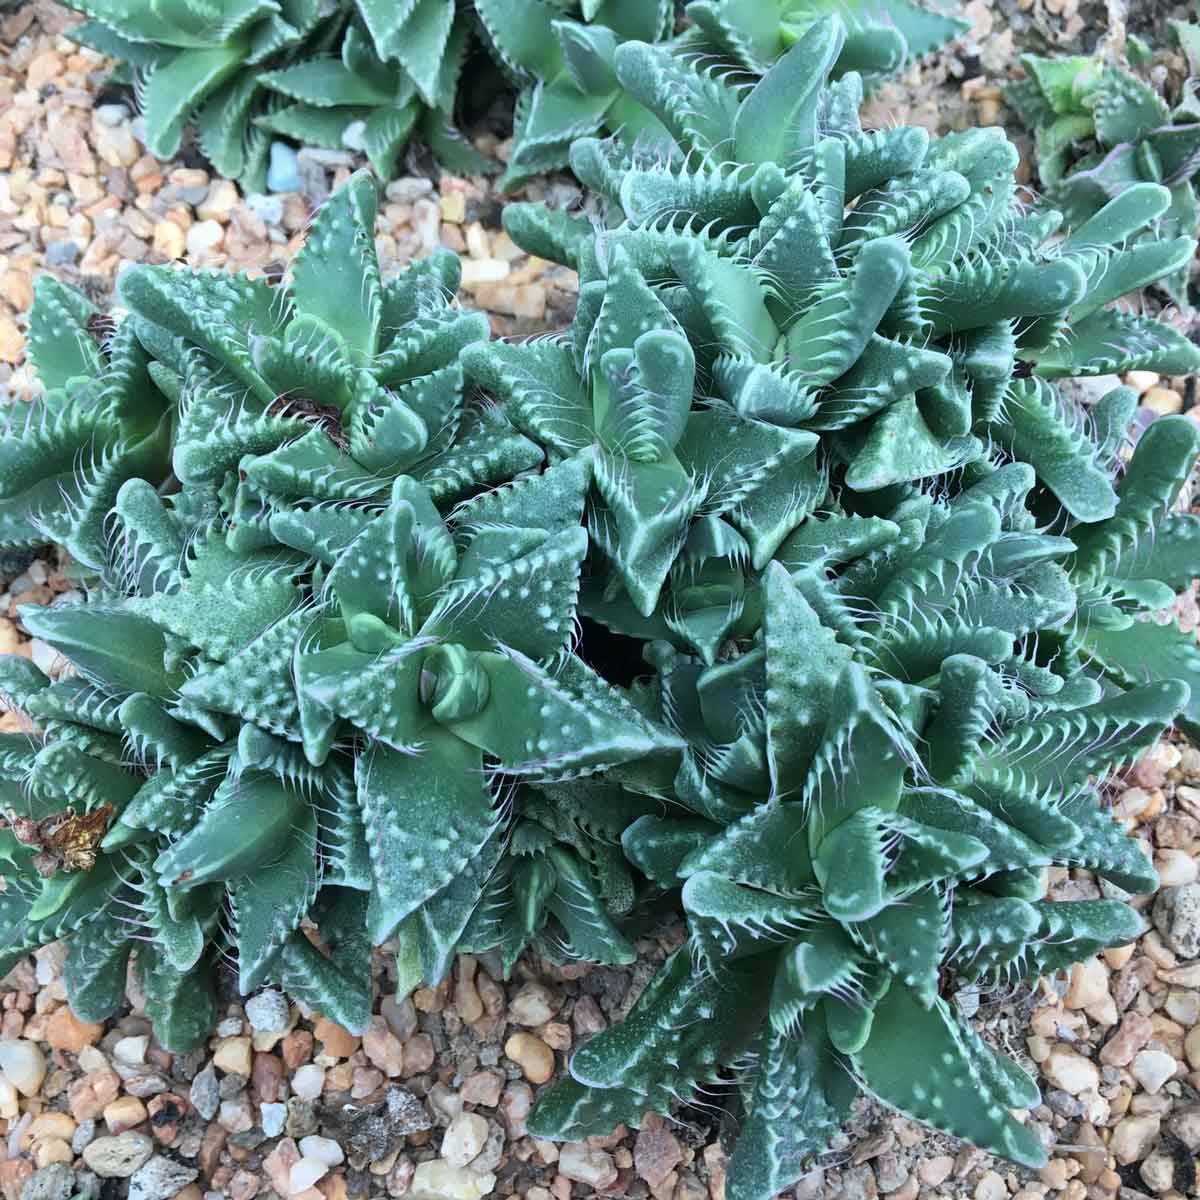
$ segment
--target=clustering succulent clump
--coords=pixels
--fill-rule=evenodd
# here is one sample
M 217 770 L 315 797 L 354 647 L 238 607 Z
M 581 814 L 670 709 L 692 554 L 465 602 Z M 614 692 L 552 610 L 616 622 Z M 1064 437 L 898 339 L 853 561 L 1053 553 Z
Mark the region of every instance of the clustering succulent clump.
M 930 139 L 919 129 L 862 130 L 857 77 L 828 78 L 845 45 L 837 23 L 817 23 L 748 93 L 701 69 L 667 79 L 658 50 L 629 43 L 615 57 L 625 86 L 653 95 L 674 147 L 579 142 L 571 164 L 609 202 L 609 228 L 533 206 L 510 206 L 505 224 L 525 247 L 579 268 L 581 298 L 574 328 L 560 340 L 468 347 L 465 367 L 552 459 L 590 441 L 597 455 L 588 517 L 594 551 L 583 614 L 645 644 L 659 677 L 645 691 L 688 745 L 675 776 L 622 769 L 624 785 L 664 803 L 622 835 L 627 857 L 666 892 L 679 887 L 691 935 L 624 1023 L 584 1046 L 530 1121 L 539 1136 L 586 1137 L 724 1081 L 746 1110 L 729 1182 L 735 1196 L 768 1196 L 788 1185 L 829 1138 L 858 1089 L 1027 1165 L 1045 1160 L 1045 1146 L 1006 1111 L 1029 1106 L 1036 1091 L 1026 1075 L 983 1043 L 944 999 L 944 980 L 1034 978 L 1136 934 L 1138 921 L 1118 904 L 1044 902 L 1042 868 L 1084 865 L 1129 892 L 1153 888 L 1151 864 L 1103 810 L 1095 787 L 1175 720 L 1195 726 L 1199 655 L 1192 636 L 1149 620 L 1195 572 L 1196 517 L 1169 514 L 1200 449 L 1196 426 L 1182 417 L 1156 421 L 1128 454 L 1135 393 L 1118 387 L 1087 410 L 1054 381 L 1141 367 L 1173 374 L 1197 369 L 1200 352 L 1177 332 L 1109 304 L 1190 261 L 1196 243 L 1156 232 L 1171 196 L 1154 183 L 1127 189 L 1088 220 L 1065 228 L 1061 213 L 1025 214 L 1014 198 L 1015 151 L 998 129 Z
M 385 180 L 396 173 L 399 153 L 416 133 L 447 167 L 459 172 L 489 171 L 494 165 L 470 146 L 454 128 L 464 64 L 473 43 L 480 38 L 518 89 L 512 154 L 501 184 L 509 189 L 538 173 L 566 165 L 571 142 L 606 130 L 630 139 L 661 134 L 661 125 L 618 80 L 613 63 L 616 47 L 628 40 L 669 43 L 671 56 L 716 55 L 732 69 L 762 70 L 831 5 L 825 0 L 777 0 L 751 16 L 746 5 L 698 1 L 687 6 L 688 29 L 675 39 L 675 0 L 456 0 L 301 0 L 222 0 L 116 3 L 111 0 L 72 0 L 72 6 L 90 19 L 71 36 L 119 60 L 119 78 L 134 84 L 146 116 L 147 146 L 161 158 L 177 154 L 186 124 L 193 118 L 200 147 L 219 172 L 257 191 L 264 190 L 271 135 L 326 149 L 360 149 Z M 896 69 L 908 54 L 922 54 L 964 30 L 965 23 L 925 11 L 908 0 L 847 4 L 840 0 L 837 7 L 853 29 L 844 67 L 883 73 Z
M 1187 94 L 1173 111 L 1157 91 L 1131 72 L 1097 57 L 1067 56 L 1054 58 L 1026 55 L 1021 58 L 1027 77 L 1008 89 L 1008 99 L 1034 134 L 1037 167 L 1048 204 L 1063 212 L 1070 225 L 1082 223 L 1129 188 L 1149 181 L 1169 189 L 1171 203 L 1158 219 L 1158 230 L 1168 236 L 1194 236 L 1200 226 L 1195 180 L 1200 169 L 1200 117 L 1194 98 Z M 1188 264 L 1162 275 L 1160 283 L 1178 303 L 1187 303 Z M 1195 27 L 1180 26 L 1181 39 Z M 1183 43 L 1196 48 L 1194 39 Z
M 94 595 L 85 603 L 22 611 L 28 629 L 68 657 L 76 672 L 53 683 L 24 658 L 2 660 L 0 690 L 37 725 L 39 735 L 6 735 L 0 753 L 5 829 L 4 962 L 46 941 L 70 935 L 67 975 L 76 1012 L 99 1019 L 120 1003 L 131 946 L 160 1040 L 182 1050 L 206 1036 L 213 1013 L 212 967 L 230 956 L 245 994 L 272 980 L 352 1029 L 370 1016 L 370 947 L 397 935 L 423 976 L 439 978 L 458 945 L 502 946 L 511 962 L 529 941 L 560 955 L 627 962 L 633 954 L 611 921 L 634 907 L 634 883 L 615 849 L 622 827 L 647 807 L 618 795 L 609 814 L 592 815 L 589 800 L 606 789 L 584 778 L 617 764 L 669 752 L 680 744 L 571 653 L 580 570 L 589 543 L 581 521 L 592 461 L 587 451 L 540 471 L 544 456 L 493 408 L 465 401 L 460 349 L 486 332 L 486 320 L 451 307 L 458 261 L 439 255 L 384 284 L 373 253 L 374 183 L 358 175 L 320 213 L 285 285 L 173 268 L 131 268 L 120 284 L 128 315 L 111 337 L 138 349 L 142 389 L 123 398 L 170 416 L 174 483 L 160 487 L 137 475 L 120 484 L 105 520 Z M 31 461 L 46 445 L 29 435 L 5 444 Z
M 455 259 L 440 254 L 385 283 L 373 252 L 374 184 L 358 175 L 322 210 L 284 285 L 172 268 L 132 268 L 120 282 L 127 316 L 96 343 L 72 292 L 45 292 L 71 314 L 65 346 L 34 347 L 54 382 L 28 427 L 0 442 L 0 462 L 20 465 L 6 520 L 59 535 L 47 497 L 65 478 L 78 496 L 63 534 L 97 578 L 85 603 L 22 612 L 28 627 L 76 667 L 54 683 L 22 659 L 0 667 L 0 685 L 39 730 L 0 742 L 6 881 L 0 912 L 10 962 L 44 940 L 69 935 L 68 984 L 80 1015 L 101 1016 L 118 1004 L 131 940 L 158 1036 L 169 1046 L 193 1045 L 208 1028 L 212 967 L 227 954 L 245 992 L 271 980 L 353 1029 L 370 1013 L 369 946 L 394 938 L 402 986 L 443 976 L 458 950 L 631 962 L 634 934 L 661 910 L 683 910 L 689 934 L 622 1023 L 581 1047 L 528 1122 L 538 1136 L 584 1138 L 716 1087 L 742 1120 L 729 1176 L 730 1200 L 763 1200 L 795 1181 L 862 1091 L 1023 1164 L 1045 1161 L 1043 1140 L 1008 1110 L 1034 1106 L 1037 1087 L 954 1010 L 954 984 L 1031 979 L 1136 936 L 1138 919 L 1119 901 L 1048 902 L 1046 867 L 1087 868 L 1126 893 L 1153 889 L 1152 865 L 1103 808 L 1105 778 L 1176 722 L 1200 728 L 1200 653 L 1192 636 L 1147 618 L 1192 577 L 1200 525 L 1173 510 L 1200 448 L 1194 422 L 1164 417 L 1133 443 L 1135 393 L 1119 387 L 1085 408 L 1062 381 L 1137 367 L 1174 374 L 1200 368 L 1198 348 L 1169 328 L 1111 304 L 1188 262 L 1196 243 L 1160 232 L 1172 196 L 1154 182 L 1128 187 L 1083 222 L 1019 207 L 1013 149 L 1001 131 L 863 130 L 845 24 L 783 5 L 771 11 L 780 57 L 752 87 L 726 60 L 614 37 L 604 50 L 620 88 L 648 114 L 642 135 L 575 141 L 570 164 L 602 198 L 606 222 L 514 204 L 505 213 L 514 240 L 580 271 L 579 308 L 569 331 L 520 343 L 487 342 L 485 320 L 454 307 Z M 741 9 L 698 4 L 693 46 Z M 595 32 L 621 5 L 582 4 L 579 27 Z M 146 470 L 127 460 L 154 431 Z

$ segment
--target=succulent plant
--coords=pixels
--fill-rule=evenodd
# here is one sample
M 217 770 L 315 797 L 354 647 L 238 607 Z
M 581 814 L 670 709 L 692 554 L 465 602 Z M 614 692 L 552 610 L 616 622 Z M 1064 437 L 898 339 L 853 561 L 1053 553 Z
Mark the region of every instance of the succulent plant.
M 689 742 L 662 815 L 646 815 L 627 828 L 622 842 L 633 864 L 664 888 L 680 887 L 691 936 L 644 992 L 627 1018 L 574 1053 L 571 1075 L 543 1097 L 529 1122 L 534 1135 L 577 1139 L 606 1132 L 712 1085 L 736 1086 L 746 1110 L 726 1183 L 732 1198 L 769 1197 L 792 1185 L 811 1156 L 823 1152 L 859 1090 L 986 1149 L 1035 1168 L 1047 1160 L 1043 1142 L 1006 1111 L 1039 1103 L 1035 1081 L 981 1038 L 947 998 L 947 978 L 1013 981 L 1051 972 L 1137 935 L 1141 920 L 1119 901 L 1045 902 L 1041 869 L 1049 865 L 1087 867 L 1120 888 L 1141 893 L 1157 885 L 1149 859 L 1097 802 L 1094 782 L 1150 744 L 1186 703 L 1187 685 L 1169 679 L 1106 695 L 1069 634 L 1079 616 L 1066 569 L 1072 543 L 1029 527 L 1024 515 L 1033 471 L 1012 462 L 945 502 L 914 494 L 884 517 L 832 508 L 791 535 L 761 578 L 763 629 L 738 655 L 710 666 L 663 643 L 651 644 L 664 715 Z M 1036 641 L 1048 633 L 1064 647 L 1043 664 Z
M 1170 328 L 1107 305 L 1188 262 L 1196 243 L 1154 232 L 1171 196 L 1155 183 L 1130 188 L 1072 229 L 1055 213 L 1026 216 L 1014 200 L 1015 152 L 1000 130 L 979 130 L 931 141 L 918 129 L 864 132 L 856 115 L 862 87 L 853 73 L 828 81 L 845 45 L 837 22 L 815 23 L 751 91 L 725 86 L 717 73 L 665 74 L 661 50 L 628 42 L 616 52 L 616 71 L 670 129 L 674 150 L 584 140 L 572 150 L 575 172 L 608 200 L 609 228 L 534 206 L 510 205 L 505 225 L 521 245 L 580 270 L 580 312 L 565 338 L 467 349 L 465 368 L 554 459 L 592 442 L 597 460 L 589 516 L 595 552 L 582 611 L 617 632 L 652 643 L 663 714 L 690 744 L 675 779 L 623 768 L 625 787 L 669 806 L 627 828 L 622 841 L 633 864 L 665 890 L 681 885 L 691 947 L 670 960 L 625 1022 L 575 1053 L 571 1079 L 547 1095 L 529 1125 L 542 1136 L 585 1137 L 666 1107 L 735 1072 L 748 1111 L 730 1177 L 731 1197 L 768 1197 L 789 1184 L 837 1126 L 858 1085 L 915 1115 L 1025 1163 L 1040 1161 L 1044 1148 L 1004 1110 L 1029 1105 L 1036 1088 L 956 1018 L 940 993 L 942 977 L 1012 979 L 1050 971 L 1136 933 L 1137 920 L 1119 906 L 1045 903 L 1040 871 L 1050 864 L 1087 866 L 1129 891 L 1151 890 L 1155 878 L 1143 853 L 1098 806 L 1094 786 L 1174 721 L 1196 722 L 1200 656 L 1193 636 L 1147 619 L 1193 576 L 1197 518 L 1171 513 L 1200 446 L 1196 425 L 1183 417 L 1155 421 L 1129 454 L 1136 394 L 1117 387 L 1087 409 L 1055 381 L 1140 367 L 1172 373 L 1197 369 L 1197 348 Z M 729 478 L 753 485 L 767 446 L 794 439 L 796 458 L 765 476 L 771 503 L 743 523 Z M 914 1069 L 927 1060 L 946 1064 L 935 1076 Z
M 118 60 L 120 79 L 133 84 L 146 119 L 147 148 L 161 159 L 177 155 L 187 122 L 193 121 L 201 150 L 221 175 L 239 180 L 250 191 L 264 191 L 271 134 L 326 148 L 362 150 L 385 180 L 395 173 L 398 154 L 416 128 L 450 168 L 465 172 L 489 169 L 489 164 L 455 131 L 452 121 L 460 72 L 471 34 L 470 23 L 453 0 L 425 0 L 395 4 L 350 0 L 206 0 L 202 3 L 96 0 L 73 0 L 72 6 L 90 19 L 70 36 Z
M 457 260 L 440 255 L 383 284 L 373 253 L 374 183 L 357 175 L 320 212 L 285 285 L 175 268 L 132 268 L 121 280 L 128 315 L 112 335 L 140 348 L 142 372 L 174 428 L 173 483 L 127 478 L 104 514 L 94 593 L 85 603 L 22 610 L 27 628 L 66 657 L 75 671 L 54 683 L 23 658 L 2 660 L 0 688 L 40 732 L 6 737 L 0 754 L 7 871 L 1 941 L 9 963 L 44 941 L 71 936 L 67 975 L 76 1012 L 97 1019 L 120 1003 L 131 945 L 159 1039 L 181 1049 L 206 1036 L 213 1011 L 212 968 L 227 954 L 246 993 L 271 980 L 352 1029 L 370 1017 L 370 947 L 395 935 L 430 979 L 444 972 L 457 945 L 522 947 L 528 939 L 565 956 L 630 956 L 612 920 L 634 907 L 633 885 L 616 849 L 623 825 L 645 810 L 630 800 L 599 819 L 588 813 L 584 777 L 680 744 L 570 651 L 586 533 L 580 522 L 592 464 L 588 450 L 539 472 L 544 456 L 491 408 L 465 403 L 458 353 L 487 323 L 448 304 Z M 521 927 L 514 932 L 504 905 L 515 898 Z
M 179 151 L 184 128 L 193 120 L 201 149 L 220 174 L 243 181 L 251 190 L 264 191 L 269 138 L 253 121 L 264 100 L 259 76 L 271 66 L 300 53 L 319 53 L 338 32 L 318 0 L 219 0 L 151 2 L 147 0 L 78 0 L 70 5 L 89 19 L 71 31 L 72 38 L 119 61 L 119 77 L 134 84 L 145 117 L 147 146 L 158 158 L 173 158 Z
M 714 51 L 745 68 L 759 73 L 767 69 L 816 22 L 833 14 L 845 25 L 847 37 L 835 66 L 837 75 L 853 70 L 869 77 L 897 71 L 907 58 L 921 57 L 970 29 L 970 23 L 907 0 L 775 0 L 751 6 L 735 0 L 692 0 L 686 10 L 694 25 L 682 39 L 685 45 L 700 51 Z
M 1070 225 L 1081 224 L 1131 187 L 1148 182 L 1163 185 L 1170 193 L 1170 204 L 1158 218 L 1157 227 L 1161 236 L 1194 236 L 1200 224 L 1194 180 L 1200 170 L 1200 114 L 1189 96 L 1173 112 L 1158 92 L 1129 71 L 1098 58 L 1071 56 L 1052 58 L 1024 55 L 1021 60 L 1027 77 L 1008 88 L 1008 99 L 1035 137 L 1036 162 L 1047 202 L 1063 212 Z M 1160 283 L 1178 303 L 1187 303 L 1188 263 L 1164 275 Z

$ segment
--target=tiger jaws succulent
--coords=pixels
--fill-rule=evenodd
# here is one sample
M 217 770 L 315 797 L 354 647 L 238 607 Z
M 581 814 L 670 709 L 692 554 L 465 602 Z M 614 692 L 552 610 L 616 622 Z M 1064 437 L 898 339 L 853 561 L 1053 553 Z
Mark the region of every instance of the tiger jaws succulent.
M 1170 327 L 1110 306 L 1121 296 L 1185 266 L 1196 244 L 1158 231 L 1172 197 L 1155 183 L 1130 188 L 1070 228 L 1059 213 L 1024 214 L 1014 198 L 1015 151 L 998 129 L 932 139 L 917 129 L 862 130 L 859 78 L 834 72 L 846 44 L 837 22 L 818 22 L 749 90 L 696 63 L 688 74 L 637 42 L 618 48 L 615 69 L 669 129 L 673 146 L 580 141 L 571 154 L 575 172 L 607 200 L 607 227 L 531 205 L 510 205 L 505 225 L 521 245 L 579 269 L 580 308 L 569 334 L 519 345 L 474 345 L 465 354 L 466 372 L 499 398 L 513 423 L 556 458 L 590 441 L 598 455 L 588 516 L 595 552 L 584 615 L 644 644 L 658 675 L 642 692 L 688 744 L 676 770 L 622 768 L 623 786 L 664 805 L 624 831 L 626 856 L 668 895 L 678 888 L 690 934 L 625 1020 L 575 1052 L 569 1079 L 543 1097 L 529 1124 L 537 1136 L 582 1139 L 715 1088 L 744 1119 L 728 1182 L 731 1198 L 766 1198 L 791 1185 L 834 1133 L 859 1090 L 1028 1166 L 1045 1161 L 1042 1135 L 1009 1113 L 1035 1104 L 1034 1082 L 958 1016 L 950 1000 L 955 979 L 990 985 L 1048 973 L 1137 935 L 1139 920 L 1119 902 L 1050 902 L 1042 874 L 1048 866 L 1087 868 L 1126 892 L 1152 891 L 1156 878 L 1143 851 L 1105 814 L 1098 787 L 1173 722 L 1195 726 L 1200 658 L 1193 636 L 1150 619 L 1195 572 L 1196 517 L 1171 513 L 1200 448 L 1200 433 L 1188 418 L 1162 418 L 1136 439 L 1134 392 L 1116 387 L 1086 410 L 1059 381 L 1139 367 L 1171 374 L 1197 369 L 1200 353 Z M 776 469 L 758 474 L 772 447 L 792 445 Z M 692 438 L 704 422 L 720 436 Z
M 72 669 L 54 682 L 23 658 L 0 659 L 0 691 L 38 730 L 0 742 L 5 878 L 0 945 L 9 964 L 45 941 L 67 937 L 70 1000 L 81 1017 L 100 1020 L 120 1004 L 131 950 L 159 1040 L 180 1050 L 206 1037 L 214 1014 L 214 970 L 224 957 L 235 965 L 243 994 L 272 981 L 352 1030 L 366 1026 L 371 1006 L 370 946 L 394 937 L 423 978 L 440 978 L 460 944 L 501 949 L 510 963 L 529 941 L 558 956 L 628 962 L 633 953 L 616 924 L 636 907 L 635 883 L 614 848 L 624 827 L 648 808 L 618 796 L 606 816 L 587 813 L 588 797 L 607 791 L 587 778 L 620 764 L 675 752 L 682 743 L 571 652 L 581 566 L 589 545 L 581 516 L 593 466 L 589 449 L 543 469 L 543 453 L 490 408 L 466 400 L 458 354 L 487 324 L 450 304 L 457 260 L 439 255 L 384 283 L 373 253 L 374 183 L 357 175 L 320 212 L 285 284 L 169 268 L 132 268 L 121 280 L 127 315 L 110 337 L 128 344 L 141 372 L 129 398 L 169 414 L 173 483 L 126 478 L 105 514 L 92 593 L 84 603 L 22 609 L 26 628 L 62 653 Z M 9 454 L 45 452 L 41 441 L 13 439 Z
M 1157 222 L 1163 236 L 1194 236 L 1200 224 L 1194 180 L 1200 168 L 1200 125 L 1194 99 L 1186 94 L 1174 111 L 1154 88 L 1126 69 L 1086 56 L 1043 57 L 1025 54 L 1021 60 L 1027 77 L 1008 88 L 1008 100 L 1034 134 L 1037 166 L 1047 202 L 1063 212 L 1072 225 L 1080 224 L 1127 190 L 1144 183 L 1160 184 L 1170 192 L 1170 203 Z M 1178 303 L 1187 304 L 1188 264 L 1165 274 L 1160 283 Z M 1196 51 L 1195 27 L 1176 22 L 1184 46 Z

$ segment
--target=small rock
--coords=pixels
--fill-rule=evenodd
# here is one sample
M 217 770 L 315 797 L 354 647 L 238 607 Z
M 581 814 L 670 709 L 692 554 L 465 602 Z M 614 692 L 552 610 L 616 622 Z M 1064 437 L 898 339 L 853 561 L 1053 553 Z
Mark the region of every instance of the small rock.
M 491 1193 L 495 1185 L 495 1176 L 475 1173 L 461 1167 L 455 1167 L 441 1158 L 418 1164 L 414 1171 L 408 1193 L 411 1200 L 478 1200 Z
M 275 990 L 265 990 L 251 997 L 245 1004 L 246 1015 L 253 1031 L 261 1033 L 276 1033 L 285 1031 L 288 1027 L 290 1012 L 289 1005 L 283 994 Z
M 987 1171 L 980 1178 L 973 1192 L 974 1200 L 1007 1200 L 1008 1190 L 1003 1178 L 995 1171 Z
M 269 166 L 266 180 L 268 189 L 273 192 L 290 192 L 300 190 L 301 182 L 298 165 L 297 152 L 290 146 L 278 140 L 271 143 L 269 154 Z
M 198 205 L 196 209 L 197 216 L 202 220 L 214 220 L 222 223 L 227 222 L 232 212 L 237 206 L 239 197 L 236 185 L 232 181 L 225 179 L 216 179 L 210 184 L 204 198 Z M 249 1017 L 249 1002 L 245 1008 Z
M 1128 1116 L 1118 1122 L 1112 1133 L 1109 1148 L 1120 1165 L 1127 1165 L 1139 1161 L 1145 1157 L 1159 1134 L 1160 1126 L 1160 1117 L 1152 1115 Z
M 44 1054 L 34 1042 L 24 1039 L 0 1040 L 0 1069 L 12 1085 L 26 1098 L 38 1095 L 47 1070 Z
M 1074 964 L 1071 969 L 1069 987 L 1065 1002 L 1067 1008 L 1076 1010 L 1088 1008 L 1102 1001 L 1108 994 L 1108 973 L 1103 962 L 1096 957 L 1085 962 Z
M 921 1161 L 917 1168 L 917 1173 L 921 1183 L 931 1187 L 936 1187 L 950 1177 L 954 1167 L 954 1158 L 948 1155 L 939 1155 Z
M 234 1097 L 221 1101 L 217 1119 L 220 1126 L 230 1133 L 245 1133 L 254 1127 L 254 1112 L 250 1097 L 244 1092 Z
M 216 1115 L 220 1102 L 219 1083 L 212 1064 L 208 1064 L 193 1078 L 189 1093 L 190 1103 L 204 1120 L 210 1120 Z
M 129 1178 L 148 1161 L 153 1153 L 154 1145 L 150 1137 L 131 1131 L 127 1131 L 119 1135 L 97 1138 L 84 1149 L 82 1157 L 89 1169 L 102 1178 Z
M 638 1176 L 646 1182 L 652 1190 L 660 1186 L 681 1161 L 683 1154 L 679 1141 L 664 1125 L 654 1129 L 646 1128 L 639 1131 L 634 1148 L 634 1163 Z
M 611 1154 L 606 1151 L 593 1148 L 582 1142 L 568 1142 L 560 1146 L 558 1168 L 560 1173 L 569 1179 L 585 1184 L 597 1190 L 606 1188 L 616 1181 L 618 1173 Z
M 214 220 L 197 221 L 190 226 L 185 235 L 185 243 L 188 254 L 194 259 L 204 259 L 221 246 L 225 236 L 225 231 L 222 225 Z
M 214 1066 L 226 1074 L 234 1074 L 246 1079 L 250 1077 L 252 1069 L 252 1050 L 250 1036 L 237 1036 L 222 1039 L 218 1044 L 212 1060 Z
M 154 1155 L 131 1177 L 128 1200 L 166 1200 L 179 1194 L 182 1190 L 197 1179 L 200 1173 L 197 1167 L 160 1155 Z
M 1043 1073 L 1050 1082 L 1070 1095 L 1076 1096 L 1084 1092 L 1097 1089 L 1099 1082 L 1099 1072 L 1095 1064 L 1076 1052 L 1062 1047 L 1055 1047 L 1042 1065 Z
M 555 1066 L 554 1053 L 541 1039 L 532 1034 L 522 1032 L 509 1037 L 504 1046 L 504 1054 L 520 1066 L 525 1076 L 531 1083 L 540 1084 L 547 1082 L 553 1075 Z
M 537 1027 L 552 1019 L 555 1012 L 554 995 L 548 987 L 535 982 L 530 982 L 523 985 L 510 1002 L 508 1012 L 510 1020 L 515 1023 L 529 1027 Z
M 282 1103 L 263 1103 L 259 1109 L 260 1123 L 264 1133 L 269 1137 L 275 1137 L 282 1133 L 287 1115 L 287 1105 Z
M 325 1080 L 325 1068 L 315 1064 L 310 1063 L 302 1066 L 296 1070 L 291 1079 L 291 1086 L 294 1096 L 303 1100 L 315 1100 L 321 1095 Z
M 1148 1049 L 1138 1052 L 1130 1066 L 1130 1072 L 1146 1091 L 1152 1094 L 1157 1092 L 1175 1073 L 1177 1066 L 1176 1060 L 1169 1054 L 1159 1050 Z
M 404 1046 L 388 1027 L 384 1017 L 376 1016 L 371 1019 L 362 1039 L 362 1049 L 371 1063 L 390 1077 L 399 1076 L 405 1072 Z
M 67 1162 L 56 1162 L 39 1169 L 25 1181 L 20 1190 L 20 1200 L 70 1200 L 76 1189 L 76 1179 L 75 1172 Z
M 487 1138 L 488 1128 L 486 1119 L 478 1114 L 464 1112 L 455 1117 L 448 1126 L 442 1142 L 441 1151 L 442 1158 L 455 1167 L 464 1167 L 481 1152 Z
M 315 1135 L 310 1135 L 300 1139 L 299 1148 L 303 1157 L 314 1159 L 329 1166 L 336 1166 L 344 1162 L 345 1156 L 340 1144 L 332 1139 Z
M 1117 1031 L 1101 1049 L 1098 1056 L 1103 1064 L 1115 1066 L 1129 1066 L 1137 1052 L 1147 1045 L 1154 1033 L 1153 1023 L 1146 1016 L 1136 1012 L 1128 1012 L 1123 1016 Z
M 45 260 L 48 266 L 64 266 L 73 265 L 79 257 L 80 251 L 79 245 L 72 239 L 60 239 L 48 243 L 45 250 Z
M 311 1187 L 328 1173 L 329 1165 L 314 1158 L 301 1157 L 298 1161 L 291 1166 L 289 1173 L 289 1188 L 293 1194 L 302 1192 Z
M 149 1043 L 149 1037 L 145 1035 L 121 1038 L 113 1045 L 113 1055 L 116 1060 L 130 1066 L 139 1066 L 145 1063 L 145 1056 Z
M 107 1105 L 103 1111 L 103 1118 L 110 1132 L 115 1135 L 137 1126 L 147 1119 L 148 1115 L 146 1107 L 140 1099 L 132 1096 L 122 1096 Z
M 1142 1180 L 1153 1192 L 1161 1194 L 1170 1190 L 1174 1181 L 1175 1163 L 1171 1155 L 1164 1149 L 1158 1149 L 1146 1157 L 1139 1166 L 1139 1174 Z
M 484 1070 L 473 1073 L 464 1080 L 460 1093 L 463 1102 L 489 1107 L 494 1107 L 499 1104 L 504 1081 L 503 1074 L 494 1070 Z
M 384 998 L 380 1004 L 380 1013 L 390 1031 L 402 1042 L 406 1041 L 416 1033 L 418 1028 L 418 1020 L 416 1010 L 411 998 L 407 997 L 400 999 L 392 995 Z
M 1164 888 L 1158 893 L 1153 912 L 1153 923 L 1170 949 L 1183 958 L 1195 958 L 1200 956 L 1200 883 L 1192 883 L 1177 887 Z
M 337 1023 L 322 1017 L 314 1024 L 314 1037 L 321 1044 L 323 1053 L 335 1058 L 349 1058 L 361 1046 L 361 1040 Z

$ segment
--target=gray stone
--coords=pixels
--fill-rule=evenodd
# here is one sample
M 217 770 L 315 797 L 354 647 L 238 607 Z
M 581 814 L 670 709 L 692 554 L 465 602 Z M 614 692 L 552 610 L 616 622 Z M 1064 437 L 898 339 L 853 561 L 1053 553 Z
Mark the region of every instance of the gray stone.
M 71 265 L 75 263 L 80 253 L 78 244 L 69 238 L 49 242 L 45 250 L 45 260 L 48 265 L 59 266 Z
M 270 158 L 267 176 L 267 188 L 273 192 L 292 192 L 300 190 L 302 182 L 298 168 L 296 151 L 284 142 L 276 141 L 270 145 Z
M 361 1170 L 368 1163 L 383 1159 L 395 1149 L 408 1134 L 431 1129 L 432 1122 L 423 1102 L 411 1092 L 401 1086 L 391 1086 L 383 1101 L 366 1106 L 355 1103 L 343 1105 L 338 1115 L 342 1135 L 339 1139 L 347 1148 L 349 1165 L 356 1170 Z
M 76 1155 L 80 1155 L 86 1146 L 94 1139 L 96 1130 L 96 1120 L 89 1118 L 78 1123 L 77 1127 L 71 1141 L 72 1150 Z
M 1157 897 L 1153 912 L 1154 924 L 1171 950 L 1181 957 L 1191 959 L 1200 956 L 1200 883 L 1192 883 L 1162 889 Z
M 218 1110 L 221 1099 L 218 1080 L 214 1069 L 210 1063 L 194 1077 L 189 1093 L 190 1102 L 200 1116 L 207 1120 L 211 1120 Z
M 200 1175 L 197 1167 L 176 1161 L 163 1155 L 155 1155 L 139 1169 L 130 1181 L 129 1200 L 168 1200 Z
M 23 1185 L 20 1192 L 20 1200 L 68 1200 L 73 1195 L 75 1187 L 75 1172 L 69 1164 L 59 1162 L 50 1164 L 37 1170 Z
M 110 103 L 98 106 L 93 109 L 93 114 L 100 123 L 111 128 L 119 125 L 130 116 L 130 109 L 123 103 Z
M 271 196 L 260 193 L 249 193 L 244 198 L 245 205 L 267 225 L 279 225 L 283 216 L 283 202 L 277 196 Z
M 289 1018 L 289 1004 L 281 992 L 273 990 L 266 990 L 250 998 L 245 1004 L 245 1010 L 252 1029 L 259 1033 L 275 1033 L 284 1031 L 288 1028 Z

